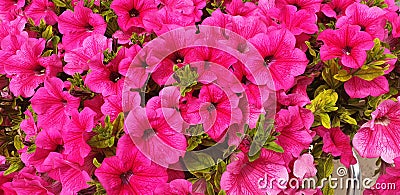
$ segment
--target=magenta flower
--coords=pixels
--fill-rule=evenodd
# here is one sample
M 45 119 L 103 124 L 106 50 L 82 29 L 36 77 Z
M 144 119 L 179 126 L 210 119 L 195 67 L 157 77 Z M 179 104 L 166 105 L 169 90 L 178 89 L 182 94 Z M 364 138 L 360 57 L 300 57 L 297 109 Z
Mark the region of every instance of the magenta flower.
M 270 188 L 270 182 L 264 190 L 258 186 L 258 182 L 262 179 L 267 183 L 266 179 L 271 182 L 272 178 L 276 180 L 281 179 L 285 181 L 289 180 L 288 173 L 281 155 L 272 151 L 262 148 L 260 158 L 252 162 L 249 162 L 248 157 L 242 152 L 235 154 L 231 157 L 231 163 L 227 165 L 227 170 L 222 174 L 221 183 L 221 188 L 226 191 L 227 194 L 265 194 L 266 192 L 269 194 L 277 194 L 282 190 L 277 187 L 277 183 L 273 183 L 273 188 Z
M 19 35 L 18 33 L 17 35 L 13 34 L 8 35 L 1 40 L 1 43 L 0 48 L 1 46 L 0 55 L 0 74 L 6 74 L 4 68 L 7 64 L 11 64 L 15 63 L 10 59 L 11 56 L 16 55 L 17 51 L 20 50 L 23 44 L 28 41 L 28 36 L 26 33 L 22 33 Z
M 319 11 L 320 9 L 321 4 L 322 0 L 276 0 L 275 2 L 277 7 L 280 8 L 287 5 L 292 5 L 296 7 L 298 11 L 303 9 L 308 11 L 312 13 L 315 13 Z
M 306 153 L 302 155 L 294 162 L 293 172 L 294 176 L 301 179 L 306 178 L 310 178 L 315 176 L 317 172 L 317 170 L 314 163 L 314 157 L 310 154 Z
M 59 193 L 59 189 L 55 183 L 52 183 L 51 179 L 45 176 L 38 176 L 35 169 L 32 167 L 25 167 L 16 175 L 11 183 L 11 186 L 14 191 L 18 194 L 45 194 L 50 195 L 57 194 Z
M 34 94 L 34 90 L 42 83 L 48 78 L 55 77 L 57 73 L 62 71 L 62 64 L 59 58 L 55 55 L 47 57 L 41 57 L 41 54 L 45 46 L 45 40 L 41 39 L 28 39 L 26 43 L 22 45 L 21 50 L 17 51 L 16 55 L 12 56 L 8 59 L 8 63 L 4 67 L 7 74 L 11 75 L 12 79 L 10 83 L 10 90 L 17 96 L 30 97 Z
M 61 130 L 64 125 L 68 120 L 73 110 L 77 110 L 80 103 L 80 99 L 72 96 L 66 91 L 63 91 L 63 83 L 60 79 L 56 78 L 51 78 L 46 80 L 43 87 L 39 89 L 30 101 L 33 109 L 38 115 L 38 127 L 46 129 L 56 129 Z
M 309 148 L 310 145 L 314 136 L 310 129 L 314 119 L 314 117 L 311 111 L 307 109 L 296 106 L 289 106 L 287 110 L 282 108 L 276 115 L 275 119 L 276 127 L 276 131 L 281 133 L 278 137 L 277 143 L 284 148 L 285 154 L 291 156 L 295 157 L 299 157 L 301 152 L 305 149 Z
M 197 22 L 201 20 L 202 13 L 203 15 L 202 10 L 206 5 L 206 1 L 204 0 L 183 0 L 185 1 L 177 0 L 160 0 L 162 6 L 163 4 L 167 10 L 168 11 L 172 11 L 181 13 L 186 16 L 189 16 L 195 19 L 196 23 Z
M 181 14 L 183 13 L 169 11 L 165 8 L 163 8 L 151 14 L 146 16 L 143 21 L 146 30 L 149 31 L 153 31 L 158 35 L 160 35 L 167 32 L 181 27 L 190 26 L 195 24 L 195 18 L 188 16 Z
M 285 6 L 280 9 L 273 9 L 269 12 L 274 20 L 278 22 L 278 26 L 281 28 L 285 28 L 287 29 L 295 35 L 299 35 L 303 33 L 310 34 L 312 34 L 318 31 L 318 28 L 316 24 L 317 18 L 315 14 L 306 10 L 300 10 L 296 11 L 296 7 L 289 5 L 290 6 Z
M 366 5 L 359 3 L 354 3 L 346 9 L 346 15 L 338 19 L 336 25 L 338 28 L 342 28 L 347 25 L 357 25 L 361 27 L 361 31 L 364 31 L 371 35 L 374 38 L 378 38 L 382 40 L 385 38 L 385 28 L 386 22 L 384 16 L 386 12 L 377 7 L 371 7 L 371 8 Z
M 64 72 L 70 75 L 77 73 L 81 73 L 84 71 L 89 70 L 89 63 L 94 62 L 103 61 L 103 52 L 107 50 L 111 51 L 112 47 L 111 40 L 102 35 L 98 34 L 94 34 L 86 38 L 83 42 L 82 46 L 66 52 L 64 58 L 65 62 L 68 62 L 64 68 Z
M 323 41 L 324 43 L 320 50 L 321 60 L 325 61 L 336 58 L 340 58 L 343 65 L 350 68 L 358 68 L 362 67 L 365 61 L 367 56 L 366 51 L 372 49 L 374 45 L 372 38 L 368 33 L 361 31 L 359 26 L 350 25 L 346 25 L 339 29 L 335 30 L 327 29 L 320 33 L 318 39 Z
M 226 6 L 226 12 L 232 16 L 242 16 L 247 17 L 253 15 L 255 15 L 257 10 L 257 6 L 252 2 L 244 2 L 240 0 L 233 0 L 228 4 Z
M 46 171 L 51 178 L 60 182 L 62 186 L 60 194 L 75 194 L 81 190 L 89 187 L 88 182 L 92 180 L 88 173 L 84 170 L 82 170 L 81 166 L 78 164 L 69 160 L 65 155 L 55 152 L 51 152 L 48 157 L 43 163 L 43 167 L 46 167 Z
M 187 145 L 187 140 L 183 134 L 173 129 L 163 115 L 162 110 L 145 109 L 139 107 L 134 109 L 127 116 L 125 125 L 129 134 L 135 143 L 145 155 L 152 159 L 157 160 L 158 164 L 165 166 L 178 162 L 179 158 L 184 155 Z
M 5 21 L 10 21 L 15 19 L 20 11 L 21 11 L 21 8 L 24 7 L 25 3 L 25 0 L 2 0 L 0 3 L 0 20 Z
M 166 169 L 154 163 L 143 155 L 133 144 L 132 141 L 128 135 L 125 135 L 118 140 L 117 155 L 110 157 L 104 159 L 100 167 L 96 169 L 95 174 L 109 195 L 110 194 L 127 194 L 142 195 L 152 194 L 158 184 L 167 182 L 168 177 L 166 171 Z
M 155 1 L 153 0 L 115 0 L 117 1 L 113 1 L 110 7 L 114 10 L 118 17 L 118 23 L 122 30 L 127 31 L 132 27 L 137 27 L 144 28 L 143 22 L 143 18 L 149 15 L 155 14 L 157 10 L 157 5 Z
M 327 153 L 329 153 L 336 157 L 340 156 L 340 162 L 347 167 L 349 167 L 349 166 L 357 163 L 357 161 L 353 155 L 352 146 L 351 148 L 350 141 L 350 137 L 343 133 L 340 128 L 335 128 L 327 129 L 322 126 L 318 126 L 315 130 L 319 136 L 323 138 L 323 151 Z
M 396 12 L 392 12 L 387 14 L 387 19 L 391 22 L 392 26 L 392 35 L 395 39 L 396 38 L 400 37 L 400 17 Z
M 362 157 L 373 158 L 381 157 L 385 162 L 390 163 L 394 163 L 393 159 L 400 156 L 400 149 L 397 143 L 400 143 L 399 137 L 400 121 L 398 117 L 400 114 L 400 102 L 395 102 L 392 100 L 384 100 L 371 115 L 372 119 L 363 125 L 361 127 L 355 135 L 353 139 L 353 145 L 354 147 Z
M 352 98 L 364 98 L 370 95 L 374 97 L 376 97 L 384 94 L 389 92 L 389 84 L 387 80 L 384 76 L 380 76 L 371 81 L 367 81 L 357 77 L 352 78 L 344 84 L 344 87 L 347 94 Z
M 55 7 L 53 3 L 48 1 L 49 0 L 33 0 L 31 4 L 29 5 L 25 11 L 25 12 L 28 17 L 32 18 L 35 23 L 35 25 L 39 25 L 40 24 L 40 20 L 43 19 L 47 23 L 45 24 L 54 25 L 57 21 L 57 16 L 54 12 Z
M 74 110 L 71 114 L 71 120 L 68 121 L 62 131 L 64 138 L 64 154 L 69 155 L 68 159 L 81 165 L 84 163 L 84 158 L 89 154 L 91 150 L 90 146 L 86 143 L 91 137 L 90 133 L 95 124 L 94 123 L 94 117 L 96 113 L 92 111 L 92 110 L 88 108 L 84 108 L 79 114 L 77 110 Z
M 346 12 L 347 7 L 356 2 L 358 2 L 358 0 L 333 0 L 329 2 L 329 3 L 321 5 L 321 12 L 323 12 L 326 16 L 336 18 L 336 19 L 341 17 L 341 16 L 345 15 L 345 10 Z
M 173 73 L 173 66 L 176 65 L 181 68 L 182 67 L 186 64 L 188 63 L 187 60 L 186 56 L 187 56 L 190 50 L 191 49 L 182 49 L 177 51 L 176 51 L 165 58 L 158 64 L 154 71 L 151 75 L 152 79 L 159 85 L 165 85 L 167 81 L 170 81 Z
M 87 8 L 83 6 L 83 2 L 79 2 L 77 6 L 74 7 L 74 13 L 70 10 L 65 11 L 59 16 L 58 23 L 59 31 L 64 35 L 62 40 L 63 45 L 66 50 L 71 50 L 82 45 L 82 42 L 88 37 L 95 34 L 99 34 L 103 35 L 105 33 L 107 25 L 104 20 L 102 16 L 98 14 L 94 14 L 91 9 Z
M 371 187 L 371 189 L 365 190 L 364 194 L 367 195 L 388 195 L 397 194 L 396 186 L 400 186 L 400 157 L 398 157 L 394 159 L 394 167 L 388 167 L 384 170 L 384 174 L 380 175 L 376 182 L 374 186 Z
M 216 9 L 212 14 L 211 17 L 209 17 L 203 20 L 202 24 L 205 25 L 213 26 L 217 26 L 222 28 L 226 28 L 231 21 L 232 17 L 231 15 L 226 14 L 222 13 L 220 9 Z
M 252 70 L 252 74 L 256 75 L 261 74 L 267 74 L 267 75 L 258 75 L 262 78 L 266 79 L 272 76 L 273 82 L 274 80 L 276 90 L 285 89 L 291 88 L 294 82 L 294 78 L 304 72 L 307 65 L 308 61 L 304 53 L 300 49 L 295 48 L 296 40 L 292 33 L 287 30 L 284 29 L 280 30 L 275 30 L 270 32 L 266 34 L 259 34 L 249 40 L 258 50 L 264 59 L 264 64 L 255 64 L 250 66 L 261 66 L 258 68 L 255 67 L 250 69 L 255 69 L 261 73 L 253 71 Z M 269 76 L 264 69 L 265 66 L 269 69 L 271 76 Z
M 23 113 L 28 117 L 22 121 L 20 125 L 21 130 L 23 130 L 26 135 L 25 140 L 26 141 L 30 141 L 31 138 L 36 136 L 38 134 L 39 130 L 34 120 L 34 118 L 30 110 L 27 110 Z
M 124 79 L 125 77 L 133 57 L 135 56 L 138 50 L 138 46 L 135 46 L 128 49 L 126 48 L 121 48 L 118 52 L 117 56 L 108 63 L 109 64 L 104 65 L 102 61 L 97 61 L 90 63 L 89 67 L 91 70 L 87 76 L 85 80 L 86 85 L 94 92 L 100 93 L 104 96 L 114 95 L 121 91 L 123 87 L 124 83 Z
M 113 120 L 117 117 L 119 113 L 123 112 L 123 108 L 121 103 L 122 101 L 122 96 L 120 91 L 119 93 L 115 95 L 111 95 L 104 98 L 104 104 L 102 104 L 101 109 L 102 114 L 106 116 L 106 115 L 110 116 L 110 119 Z
M 154 192 L 155 195 L 171 195 L 182 194 L 200 195 L 200 193 L 193 192 L 192 189 L 192 183 L 186 180 L 182 179 L 178 179 L 174 180 L 169 183 L 162 184 L 158 185 Z

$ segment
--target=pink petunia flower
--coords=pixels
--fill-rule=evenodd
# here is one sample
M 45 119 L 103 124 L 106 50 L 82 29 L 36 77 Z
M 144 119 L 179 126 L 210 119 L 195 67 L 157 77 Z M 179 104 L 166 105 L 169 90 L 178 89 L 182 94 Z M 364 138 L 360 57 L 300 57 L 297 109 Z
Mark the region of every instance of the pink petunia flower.
M 216 9 L 211 15 L 211 17 L 208 17 L 204 19 L 202 23 L 203 25 L 216 26 L 223 28 L 225 28 L 231 23 L 232 17 L 231 15 L 226 14 L 222 13 L 220 9 Z
M 152 194 L 158 184 L 167 182 L 168 176 L 165 169 L 154 163 L 140 152 L 137 147 L 133 145 L 132 141 L 128 135 L 124 135 L 118 142 L 117 151 L 117 155 L 110 157 L 104 159 L 100 167 L 94 173 L 104 187 L 108 194 L 124 194 L 143 195 Z
M 20 14 L 22 6 L 23 8 L 25 4 L 25 0 L 3 0 L 1 1 L 0 2 L 0 20 L 5 21 L 9 21 L 13 20 Z
M 173 11 L 181 13 L 184 15 L 189 16 L 195 19 L 196 22 L 199 22 L 201 19 L 202 13 L 203 15 L 202 10 L 206 5 L 206 1 L 204 0 L 182 0 L 184 1 L 178 0 L 160 0 L 161 5 L 166 7 L 165 8 L 169 11 Z
M 246 17 L 257 14 L 256 13 L 257 7 L 253 2 L 244 2 L 240 0 L 233 0 L 228 4 L 226 5 L 226 9 L 227 13 L 233 16 L 242 16 Z
M 400 143 L 399 137 L 400 121 L 398 117 L 400 114 L 400 103 L 392 100 L 386 100 L 379 104 L 379 105 L 375 111 L 371 115 L 372 119 L 363 125 L 361 127 L 355 135 L 353 139 L 353 145 L 354 147 L 362 157 L 373 158 L 381 157 L 385 162 L 390 163 L 394 163 L 393 159 L 400 156 L 400 149 L 397 143 Z
M 221 179 L 221 188 L 226 191 L 227 194 L 265 194 L 266 192 L 269 194 L 276 194 L 282 190 L 277 187 L 277 182 L 273 182 L 273 188 L 270 188 L 270 184 L 268 181 L 280 179 L 280 180 L 289 181 L 288 173 L 281 155 L 272 151 L 264 149 L 261 150 L 261 154 L 259 158 L 253 162 L 249 162 L 248 158 L 245 154 L 241 152 L 237 154 L 231 155 L 231 163 L 227 165 L 226 172 L 223 173 Z M 263 184 L 264 182 L 269 184 L 264 188 L 260 188 L 259 183 Z M 264 179 L 262 183 L 259 180 Z
M 139 46 L 134 46 L 128 49 L 124 47 L 119 50 L 117 56 L 108 63 L 109 64 L 104 65 L 102 61 L 96 61 L 89 64 L 89 68 L 92 70 L 88 74 L 85 80 L 86 85 L 93 91 L 97 93 L 101 93 L 104 96 L 114 95 L 121 91 L 123 87 L 124 83 L 124 79 L 125 77 L 133 57 L 134 57 L 139 49 Z
M 23 130 L 26 135 L 25 140 L 26 141 L 30 141 L 31 138 L 36 136 L 38 134 L 39 130 L 34 120 L 34 118 L 32 112 L 29 110 L 27 110 L 23 113 L 28 117 L 22 121 L 20 125 L 21 130 Z
M 83 42 L 82 46 L 66 52 L 64 56 L 64 60 L 68 63 L 64 66 L 64 72 L 70 75 L 77 73 L 81 73 L 85 71 L 89 70 L 89 63 L 94 62 L 102 61 L 104 57 L 103 52 L 107 50 L 112 51 L 112 45 L 111 40 L 104 36 L 99 34 L 95 34 L 86 38 Z
M 358 68 L 362 67 L 365 61 L 367 56 L 366 51 L 372 49 L 374 45 L 372 38 L 368 33 L 361 31 L 359 26 L 350 25 L 346 25 L 339 29 L 335 30 L 327 29 L 320 33 L 318 39 L 323 41 L 324 43 L 320 50 L 321 60 L 325 61 L 336 58 L 340 58 L 343 65 L 350 68 Z
M 184 15 L 181 13 L 172 11 L 168 11 L 165 7 L 151 14 L 146 16 L 143 20 L 144 25 L 146 30 L 152 32 L 150 31 L 155 31 L 156 35 L 160 35 L 175 29 L 182 27 L 190 26 L 195 24 L 195 18 L 193 18 L 189 16 Z
M 294 176 L 301 179 L 306 178 L 314 177 L 316 175 L 317 171 L 317 170 L 314 163 L 314 157 L 310 154 L 306 153 L 302 155 L 294 162 L 293 172 Z
M 276 115 L 276 131 L 281 133 L 277 138 L 277 143 L 284 148 L 285 154 L 291 156 L 295 157 L 299 157 L 301 152 L 309 147 L 315 134 L 310 130 L 312 124 L 314 119 L 312 112 L 310 110 L 296 106 L 289 106 L 288 109 L 281 109 Z
M 352 98 L 364 98 L 370 95 L 374 97 L 376 97 L 384 94 L 389 92 L 389 84 L 387 80 L 384 76 L 380 76 L 371 81 L 367 81 L 357 77 L 352 78 L 344 84 L 344 87 L 347 94 Z
M 281 28 L 285 28 L 287 29 L 295 35 L 299 35 L 303 33 L 310 34 L 312 34 L 318 31 L 318 28 L 316 24 L 317 18 L 315 14 L 310 12 L 306 10 L 296 10 L 296 7 L 289 5 L 283 7 L 279 9 L 275 8 L 270 11 L 271 16 L 277 23 L 278 21 L 278 26 Z
M 87 8 L 83 6 L 83 2 L 81 2 L 76 6 L 74 8 L 74 13 L 70 10 L 65 11 L 59 16 L 58 21 L 59 32 L 63 34 L 62 44 L 66 50 L 71 50 L 82 45 L 82 42 L 88 37 L 95 34 L 99 34 L 103 35 L 105 33 L 107 25 L 104 20 L 102 16 L 98 14 L 94 14 L 91 9 Z
M 61 190 L 60 195 L 76 194 L 77 192 L 81 190 L 89 187 L 88 182 L 92 180 L 88 173 L 84 170 L 82 168 L 78 163 L 71 161 L 64 155 L 56 152 L 51 152 L 48 157 L 43 163 L 43 167 L 45 167 L 46 171 L 51 178 L 60 182 L 62 186 Z
M 113 120 L 117 117 L 119 113 L 123 112 L 122 103 L 121 105 L 122 100 L 122 96 L 120 92 L 117 94 L 108 96 L 104 98 L 104 105 L 103 103 L 101 107 L 101 111 L 106 117 L 106 115 L 110 116 L 110 119 Z
M 382 41 L 385 37 L 385 28 L 386 22 L 384 17 L 385 13 L 383 10 L 377 7 L 371 7 L 371 8 L 366 5 L 359 3 L 354 3 L 346 9 L 346 15 L 342 17 L 337 20 L 336 27 L 341 28 L 347 25 L 358 25 L 361 27 L 361 31 L 364 31 L 371 35 L 374 38 L 378 38 Z
M 200 193 L 193 192 L 192 189 L 192 183 L 186 180 L 182 179 L 177 179 L 170 182 L 171 183 L 162 184 L 158 185 L 154 192 L 155 195 L 168 195 L 185 194 L 200 195 Z
M 13 64 L 14 62 L 9 60 L 14 60 L 9 58 L 12 57 L 10 56 L 16 55 L 17 51 L 20 50 L 23 44 L 28 41 L 28 35 L 27 33 L 15 34 L 10 33 L 10 34 L 6 36 L 1 40 L 1 43 L 0 48 L 1 46 L 0 55 L 0 74 L 6 74 L 4 67 L 8 64 Z
M 56 78 L 51 78 L 46 80 L 43 87 L 39 89 L 30 101 L 33 109 L 38 115 L 38 127 L 48 129 L 48 128 L 61 130 L 64 125 L 68 120 L 73 110 L 77 110 L 80 103 L 80 99 L 72 96 L 67 91 L 63 91 L 63 83 L 60 79 Z
M 52 195 L 60 193 L 60 189 L 58 185 L 52 182 L 50 178 L 48 178 L 45 176 L 38 176 L 35 169 L 32 167 L 26 167 L 17 173 L 19 174 L 17 175 L 16 175 L 11 183 L 11 187 L 14 189 L 17 194 L 41 194 Z
M 53 3 L 48 1 L 49 0 L 33 0 L 31 4 L 29 5 L 25 11 L 25 13 L 28 17 L 32 18 L 35 23 L 35 25 L 39 25 L 41 19 L 44 19 L 45 23 L 49 25 L 54 25 L 57 21 L 57 16 L 54 12 L 55 7 Z
M 178 162 L 179 157 L 183 156 L 186 150 L 187 144 L 185 136 L 171 127 L 169 123 L 163 115 L 162 110 L 154 110 L 150 108 L 145 109 L 139 107 L 132 110 L 135 110 L 128 113 L 125 124 L 129 134 L 135 143 L 144 154 L 150 158 L 155 160 L 162 166 L 166 167 L 170 164 Z
M 386 17 L 388 20 L 389 21 L 391 22 L 392 26 L 392 36 L 396 38 L 400 37 L 400 15 L 399 15 L 395 12 L 391 12 L 387 14 Z
M 146 16 L 154 14 L 157 10 L 157 5 L 155 1 L 153 0 L 116 0 L 111 3 L 111 7 L 114 11 L 118 17 L 118 23 L 122 30 L 127 31 L 132 27 L 135 27 L 144 28 L 143 21 L 143 20 Z
M 280 8 L 287 5 L 292 5 L 296 7 L 298 11 L 303 9 L 308 11 L 312 13 L 315 13 L 319 11 L 320 9 L 321 4 L 322 0 L 276 0 L 275 2 L 277 7 Z
M 69 159 L 74 162 L 79 163 L 81 166 L 84 162 L 84 158 L 89 154 L 91 150 L 90 146 L 86 143 L 91 137 L 90 133 L 95 124 L 94 123 L 94 117 L 96 113 L 92 111 L 92 110 L 88 108 L 84 108 L 79 114 L 77 110 L 72 111 L 71 116 L 71 120 L 68 121 L 62 131 L 64 138 L 64 154 L 69 155 Z
M 315 130 L 319 136 L 323 138 L 323 151 L 327 153 L 331 153 L 332 155 L 336 157 L 340 156 L 340 162 L 347 167 L 349 167 L 349 166 L 357 163 L 357 161 L 353 155 L 353 153 L 352 148 L 350 144 L 350 137 L 343 133 L 339 127 L 335 128 L 327 129 L 322 126 L 318 126 Z
M 34 90 L 42 83 L 48 78 L 55 77 L 57 73 L 62 71 L 62 64 L 60 59 L 56 55 L 52 55 L 48 57 L 41 57 L 41 54 L 45 46 L 45 40 L 41 39 L 37 39 L 29 38 L 26 43 L 22 45 L 21 50 L 17 51 L 16 55 L 12 56 L 8 59 L 8 63 L 4 67 L 7 74 L 11 75 L 12 79 L 10 83 L 10 90 L 17 96 L 30 97 L 34 94 Z
M 323 12 L 326 16 L 336 18 L 336 19 L 341 17 L 344 15 L 347 8 L 347 7 L 356 2 L 358 2 L 358 0 L 333 0 L 329 2 L 329 3 L 321 5 L 321 12 Z
M 275 90 L 286 89 L 291 88 L 294 82 L 294 78 L 304 72 L 307 65 L 308 61 L 304 53 L 300 49 L 295 48 L 296 40 L 292 33 L 287 30 L 284 29 L 280 30 L 275 30 L 270 32 L 266 34 L 259 34 L 249 40 L 258 50 L 264 59 L 264 64 L 260 64 L 248 65 L 251 66 L 261 66 L 256 70 L 262 72 L 267 72 L 261 67 L 267 67 L 269 70 L 273 80 L 275 84 Z M 266 79 L 270 77 L 267 73 L 263 73 L 268 75 L 261 75 Z M 252 71 L 252 74 L 257 75 L 262 73 Z
M 367 195 L 391 195 L 398 194 L 398 190 L 395 187 L 400 185 L 400 157 L 398 157 L 394 159 L 394 167 L 386 167 L 383 174 L 379 176 L 374 186 L 373 186 L 369 189 L 365 190 L 364 194 Z

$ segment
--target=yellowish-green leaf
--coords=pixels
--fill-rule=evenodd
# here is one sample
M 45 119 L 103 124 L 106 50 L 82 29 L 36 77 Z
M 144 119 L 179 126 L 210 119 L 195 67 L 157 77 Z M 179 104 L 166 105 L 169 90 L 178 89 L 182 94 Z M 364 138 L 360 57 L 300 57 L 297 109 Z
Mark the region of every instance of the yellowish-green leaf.
M 329 115 L 326 113 L 321 113 L 319 114 L 321 121 L 321 122 L 324 127 L 329 129 L 330 127 L 331 129 L 331 123 Z
M 340 70 L 339 69 L 338 74 L 334 75 L 334 77 L 337 81 L 338 80 L 342 82 L 345 82 L 351 79 L 352 77 L 352 75 L 351 74 L 347 74 L 349 73 L 345 70 Z
M 384 69 L 369 68 L 367 69 L 361 69 L 357 71 L 354 75 L 362 79 L 367 81 L 371 81 L 380 76 L 384 75 Z

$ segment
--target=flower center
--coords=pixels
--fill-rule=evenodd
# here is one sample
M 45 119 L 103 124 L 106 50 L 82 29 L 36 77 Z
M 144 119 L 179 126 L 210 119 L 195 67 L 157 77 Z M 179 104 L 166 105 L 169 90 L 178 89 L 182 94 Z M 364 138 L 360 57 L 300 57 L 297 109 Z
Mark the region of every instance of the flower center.
M 375 124 L 377 124 L 381 125 L 386 126 L 390 123 L 390 119 L 386 116 L 382 116 L 382 117 L 375 119 Z
M 302 9 L 301 8 L 301 6 L 296 3 L 292 5 L 295 6 L 297 9 L 298 10 Z
M 211 112 L 216 109 L 216 104 L 214 103 L 209 103 L 211 104 L 207 107 L 207 111 L 210 112 Z
M 54 152 L 61 153 L 64 151 L 64 147 L 61 145 L 57 145 L 56 150 L 55 148 Z
M 142 139 L 147 140 L 152 136 L 156 133 L 155 132 L 153 129 L 146 129 L 143 134 Z
M 137 9 L 133 8 L 129 11 L 130 18 L 131 17 L 138 17 L 140 13 Z
M 351 47 L 347 46 L 345 47 L 344 47 L 342 51 L 343 51 L 344 54 L 349 55 L 350 55 L 351 51 Z
M 122 78 L 122 75 L 118 72 L 111 72 L 110 76 L 109 77 L 110 80 L 115 83 Z
M 184 57 L 181 53 L 177 52 L 174 54 L 174 56 L 172 60 L 175 64 L 179 64 L 184 62 Z
M 342 9 L 338 7 L 336 7 L 333 9 L 337 15 L 340 15 L 342 11 Z
M 46 68 L 40 65 L 38 65 L 34 70 L 35 75 L 40 76 L 45 74 L 46 70 Z
M 364 31 L 366 30 L 366 27 L 362 25 L 360 25 L 361 29 L 359 30 Z
M 120 176 L 120 180 L 121 179 L 123 184 L 128 184 L 129 182 L 130 177 L 133 175 L 133 172 L 130 170 L 126 172 L 121 174 Z
M 92 25 L 88 24 L 85 26 L 85 29 L 88 31 L 93 31 L 94 29 L 94 27 Z
M 264 58 L 265 66 L 268 66 L 273 60 L 273 56 L 271 55 L 269 56 L 267 56 Z

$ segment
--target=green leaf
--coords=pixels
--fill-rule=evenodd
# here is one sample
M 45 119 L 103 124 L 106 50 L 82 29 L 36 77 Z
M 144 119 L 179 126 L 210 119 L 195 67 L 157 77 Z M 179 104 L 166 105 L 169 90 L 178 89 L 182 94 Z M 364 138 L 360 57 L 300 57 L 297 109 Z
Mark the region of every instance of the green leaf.
M 209 182 L 207 182 L 206 185 L 206 189 L 207 195 L 215 195 L 214 189 L 213 185 Z
M 16 172 L 20 170 L 25 166 L 23 162 L 22 162 L 20 158 L 16 157 L 15 157 L 11 163 L 10 167 L 6 170 L 4 171 L 3 175 L 6 176 L 12 173 Z M 17 158 L 17 160 L 14 159 Z
M 97 158 L 94 158 L 93 161 L 93 166 L 94 164 L 96 168 L 99 168 L 101 165 L 102 164 L 98 162 Z
M 192 87 L 196 86 L 198 82 L 197 81 L 199 76 L 195 69 L 190 67 L 190 65 L 187 65 L 175 71 L 173 77 L 177 82 L 177 86 L 181 87 L 180 88 L 181 95 L 184 97 L 186 93 L 191 91 L 192 89 Z
M 17 136 L 14 136 L 14 147 L 18 150 L 23 149 L 24 147 L 24 145 L 22 141 L 20 136 L 19 135 L 15 135 Z
M 261 150 L 258 150 L 257 153 L 256 153 L 252 155 L 251 156 L 249 152 L 248 156 L 249 162 L 253 162 L 259 158 L 261 154 Z
M 311 55 L 314 57 L 318 56 L 317 55 L 315 51 L 312 47 L 309 41 L 305 41 L 305 43 L 307 46 Z
M 333 160 L 332 156 L 330 156 L 326 158 L 322 158 L 318 159 L 317 163 L 317 176 L 318 180 L 317 185 L 319 186 L 321 185 L 321 181 L 323 178 L 327 178 L 333 173 L 334 167 Z
M 348 74 L 348 72 L 347 71 L 342 69 L 343 70 L 339 70 L 337 74 L 335 75 L 334 76 L 335 79 L 341 81 L 341 82 L 345 82 L 351 79 L 352 77 L 352 75 Z
M 189 171 L 193 172 L 196 171 L 206 171 L 206 172 L 212 167 L 216 164 L 215 163 L 212 157 L 207 154 L 199 152 L 193 152 L 189 153 L 186 153 L 185 157 L 183 159 L 184 162 Z
M 52 56 L 51 55 L 53 51 L 54 50 L 52 50 L 48 50 L 46 51 L 41 55 L 44 57 Z
M 226 192 L 223 190 L 222 190 L 217 194 L 220 195 L 226 195 Z
M 109 136 L 101 134 L 100 134 L 93 136 L 88 142 L 89 145 L 98 148 L 105 148 L 112 147 L 114 145 L 115 137 L 113 136 Z
M 353 75 L 367 81 L 371 81 L 380 76 L 384 75 L 384 69 L 380 69 L 372 68 L 368 67 L 367 69 L 360 69 Z
M 58 7 L 66 7 L 67 5 L 61 0 L 52 0 L 53 3 Z
M 319 114 L 321 121 L 321 122 L 324 127 L 329 129 L 330 127 L 331 129 L 331 123 L 329 115 L 326 113 L 321 113 Z
M 36 151 L 36 144 L 33 144 L 29 146 L 27 150 L 28 153 L 32 153 Z
M 284 152 L 284 148 L 283 150 L 282 146 L 279 145 L 275 142 L 269 142 L 263 147 L 265 148 L 279 153 L 283 153 Z
M 53 33 L 53 29 L 51 25 L 50 25 L 46 27 L 45 31 L 42 32 L 42 38 L 43 38 L 47 40 L 50 40 L 48 39 L 52 38 Z

